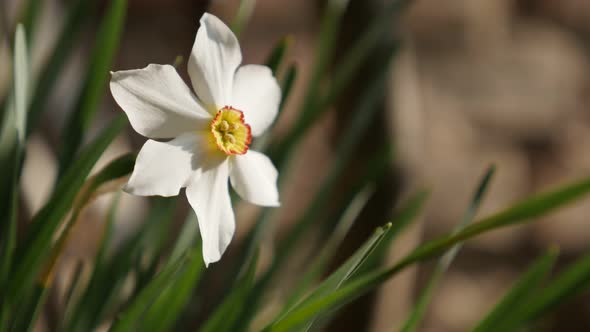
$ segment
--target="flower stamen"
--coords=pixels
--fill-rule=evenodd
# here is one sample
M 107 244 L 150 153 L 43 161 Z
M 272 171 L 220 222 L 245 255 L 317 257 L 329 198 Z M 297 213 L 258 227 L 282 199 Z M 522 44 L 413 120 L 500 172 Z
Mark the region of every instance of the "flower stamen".
M 245 154 L 247 151 L 251 142 L 251 130 L 249 125 L 244 122 L 244 116 L 242 111 L 226 106 L 218 111 L 211 123 L 211 137 L 218 149 L 228 155 L 239 154 Z

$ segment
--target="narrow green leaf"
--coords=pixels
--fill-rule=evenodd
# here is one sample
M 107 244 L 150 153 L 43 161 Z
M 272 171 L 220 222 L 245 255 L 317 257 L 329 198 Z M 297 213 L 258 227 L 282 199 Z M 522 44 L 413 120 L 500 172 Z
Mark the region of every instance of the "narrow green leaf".
M 93 261 L 93 271 L 89 282 L 83 284 L 85 288 L 81 289 L 81 294 L 78 295 L 74 293 L 78 287 L 79 280 L 72 282 L 71 287 L 72 296 L 67 297 L 66 305 L 64 311 L 63 318 L 59 323 L 58 331 L 67 331 L 66 326 L 72 323 L 70 319 L 73 313 L 83 306 L 87 308 L 82 301 L 84 294 L 88 292 L 89 289 L 92 289 L 93 281 L 96 280 L 96 271 L 106 266 L 107 252 L 111 245 L 114 229 L 116 213 L 121 197 L 121 193 L 120 192 L 115 195 L 112 201 L 106 218 L 104 227 L 101 236 L 100 245 Z M 115 285 L 109 284 L 110 289 L 115 288 Z
M 24 304 L 15 311 L 18 314 L 12 317 L 13 321 L 11 331 L 26 332 L 32 331 L 35 325 L 38 316 L 42 308 L 42 304 L 46 298 L 48 293 L 48 289 L 40 285 L 36 285 L 31 296 L 27 300 Z
M 28 99 L 29 73 L 29 57 L 27 49 L 25 33 L 24 29 L 22 25 L 17 25 L 15 38 L 14 57 L 13 89 L 14 95 L 13 99 L 14 103 L 12 109 L 14 113 L 12 117 L 15 133 L 11 130 L 6 132 L 16 136 L 15 145 L 10 149 L 13 160 L 5 160 L 10 164 L 9 168 L 12 172 L 6 178 L 11 182 L 7 189 L 1 188 L 2 191 L 6 190 L 9 192 L 8 213 L 8 217 L 2 224 L 2 231 L 0 251 L 2 259 L 0 263 L 0 284 L 3 285 L 8 275 L 11 268 L 16 242 L 17 215 L 18 205 L 19 185 L 20 169 L 25 147 L 24 126 L 26 118 Z M 0 295 L 4 292 L 0 290 Z
M 120 114 L 108 128 L 103 131 L 95 141 L 86 148 L 68 169 L 49 201 L 33 219 L 29 233 L 19 250 L 17 264 L 11 274 L 8 291 L 9 299 L 15 299 L 25 291 L 31 288 L 43 265 L 44 260 L 48 257 L 53 241 L 53 235 L 57 230 L 63 218 L 69 210 L 77 193 L 82 186 L 88 174 L 102 153 L 123 127 L 126 122 L 124 117 Z
M 164 291 L 147 312 L 143 321 L 141 331 L 170 331 L 176 321 L 189 301 L 197 284 L 205 269 L 202 257 L 202 253 L 199 245 L 197 245 L 186 268 L 174 282 L 166 287 Z
M 74 158 L 79 148 L 84 140 L 85 134 L 89 129 L 102 97 L 109 78 L 109 71 L 122 34 L 127 6 L 127 0 L 112 0 L 105 16 L 99 28 L 96 39 L 96 43 L 89 63 L 83 88 L 75 107 L 68 120 L 64 131 L 62 140 L 63 148 L 60 155 L 60 174 L 62 174 L 66 167 Z
M 105 262 L 107 256 L 107 252 L 111 245 L 115 224 L 117 209 L 118 209 L 121 197 L 121 192 L 118 192 L 112 200 L 105 222 L 105 226 L 101 237 L 100 246 L 96 254 L 94 262 L 95 266 L 99 266 Z
M 166 264 L 170 264 L 181 258 L 190 248 L 194 247 L 196 242 L 200 242 L 199 230 L 198 225 L 198 220 L 196 214 L 192 211 L 190 211 L 179 234 L 179 238 L 177 240 L 170 256 L 166 263 Z
M 553 249 L 548 251 L 545 255 L 537 259 L 527 271 L 494 308 L 472 331 L 476 332 L 497 331 L 508 331 L 512 330 L 512 324 L 520 314 L 528 306 L 528 302 L 540 288 L 541 284 L 552 269 L 558 254 L 558 250 Z
M 29 98 L 29 87 L 30 83 L 29 56 L 25 36 L 25 31 L 22 25 L 19 25 L 16 31 L 14 57 L 14 79 L 15 123 L 19 145 L 24 146 L 24 137 L 27 109 Z
M 361 97 L 361 103 L 349 125 L 337 149 L 334 165 L 315 196 L 310 206 L 295 224 L 279 247 L 274 260 L 275 264 L 279 264 L 286 261 L 285 258 L 289 253 L 298 240 L 316 219 L 318 214 L 330 198 L 330 194 L 346 168 L 348 164 L 354 157 L 354 153 L 360 141 L 361 136 L 364 134 L 379 109 L 377 104 L 383 93 L 383 81 L 378 80 L 373 83 L 365 95 Z
M 42 3 L 42 0 L 27 0 L 21 14 L 21 19 L 26 30 L 26 40 L 31 44 L 33 40 L 33 35 L 35 32 L 36 26 Z
M 285 75 L 282 86 L 282 97 L 281 102 L 279 108 L 279 114 L 283 110 L 288 98 L 291 94 L 291 92 L 297 77 L 297 68 L 296 64 L 291 64 L 288 68 Z
M 3 221 L 1 225 L 0 244 L 0 308 L 0 329 L 8 325 L 10 320 L 20 324 L 25 322 L 16 321 L 10 311 L 13 309 L 11 301 L 7 294 L 9 290 L 8 285 L 13 265 L 16 242 L 17 217 L 20 173 L 25 146 L 23 131 L 23 125 L 26 120 L 26 109 L 28 101 L 29 71 L 29 60 L 24 29 L 22 25 L 18 25 L 15 35 L 15 43 L 13 61 L 13 93 L 11 97 L 8 112 L 4 114 L 5 118 L 0 136 L 1 141 L 0 162 L 0 171 L 8 176 L 2 177 L 0 191 L 0 208 L 8 211 L 6 215 L 2 215 Z
M 170 224 L 173 219 L 175 210 L 178 202 L 177 197 L 159 197 L 151 199 L 154 203 L 150 214 L 148 222 L 153 227 L 146 227 L 138 244 L 140 248 L 140 253 L 137 257 L 135 267 L 137 274 L 137 288 L 140 289 L 145 286 L 150 279 L 152 279 L 158 268 L 162 257 L 164 248 L 169 238 L 170 232 Z M 161 220 L 158 222 L 155 220 Z
M 33 92 L 29 109 L 29 115 L 27 125 L 27 136 L 31 134 L 42 114 L 46 109 L 51 91 L 55 88 L 57 79 L 64 68 L 65 63 L 73 53 L 74 47 L 74 42 L 83 30 L 83 25 L 90 20 L 87 19 L 90 5 L 95 1 L 81 0 L 73 0 L 69 6 L 66 20 L 60 32 L 56 43 L 50 55 L 46 64 L 42 69 Z
M 76 296 L 76 292 L 79 288 L 81 283 L 81 279 L 82 273 L 84 269 L 84 264 L 81 260 L 77 261 L 74 269 L 73 276 L 65 294 L 64 299 L 65 307 L 64 312 L 67 312 L 71 310 L 69 308 L 71 304 L 75 302 L 74 297 Z
M 76 200 L 68 221 L 64 225 L 64 229 L 60 234 L 55 244 L 51 250 L 51 255 L 44 264 L 44 271 L 39 279 L 35 288 L 36 290 L 24 309 L 17 314 L 17 321 L 22 321 L 27 322 L 26 325 L 22 324 L 16 325 L 20 327 L 16 330 L 29 330 L 33 327 L 39 313 L 45 302 L 48 290 L 53 283 L 54 275 L 58 260 L 66 246 L 67 242 L 71 235 L 71 231 L 76 222 L 81 211 L 95 195 L 96 190 L 105 184 L 130 174 L 133 168 L 135 157 L 133 154 L 127 154 L 116 159 L 111 162 L 95 175 L 88 179 L 84 187 L 77 196 Z
M 447 270 L 456 255 L 461 248 L 461 244 L 456 244 L 445 254 L 440 258 L 435 269 L 425 287 L 418 298 L 418 300 L 411 313 L 401 329 L 402 332 L 408 332 L 415 331 L 426 310 L 431 298 L 432 293 L 439 281 Z M 495 167 L 491 166 L 484 175 L 474 195 L 462 220 L 453 231 L 455 234 L 459 232 L 468 224 L 473 220 L 486 192 L 495 171 Z
M 526 307 L 526 311 L 522 316 L 520 323 L 534 320 L 539 318 L 562 303 L 581 294 L 590 286 L 590 254 L 586 254 L 570 265 L 565 271 L 560 274 L 533 297 Z
M 547 213 L 575 200 L 579 199 L 590 192 L 590 178 L 567 186 L 554 191 L 534 196 L 501 212 L 469 226 L 459 233 L 446 236 L 429 242 L 419 247 L 395 265 L 382 271 L 370 272 L 354 280 L 332 293 L 293 311 L 278 324 L 272 327 L 269 331 L 287 331 L 321 313 L 329 311 L 348 303 L 384 282 L 411 264 L 442 254 L 456 243 L 462 242 L 479 234 L 498 228 L 526 222 L 533 218 Z
M 0 171 L 4 174 L 11 174 L 15 158 L 14 156 L 17 143 L 17 139 L 14 97 L 14 92 L 8 95 L 6 110 L 3 115 L 2 122 L 0 129 Z M 9 188 L 10 184 L 11 178 L 7 177 L 2 177 L 0 180 L 0 188 Z M 7 197 L 2 198 L 0 202 L 8 201 L 7 200 L 8 193 L 0 192 Z M 5 218 L 9 217 L 0 211 L 0 215 Z
M 167 235 L 167 231 L 175 209 L 176 198 L 157 198 L 151 200 L 153 204 L 143 225 L 138 229 L 136 233 L 130 236 L 109 255 L 105 254 L 97 254 L 93 271 L 87 286 L 71 312 L 67 313 L 64 331 L 87 331 L 94 330 L 104 322 L 113 311 L 118 310 L 121 299 L 121 292 L 129 276 L 133 275 L 135 279 L 135 286 L 131 298 L 135 296 L 136 292 L 141 292 L 150 281 L 156 273 L 155 268 Z M 138 262 L 145 263 L 137 265 Z
M 322 59 L 331 58 L 331 49 L 333 45 L 329 42 L 340 23 L 340 18 L 336 19 L 328 12 L 323 22 L 326 34 L 325 40 L 320 36 L 320 45 L 329 45 L 325 47 L 320 47 L 313 73 L 317 73 L 311 79 L 303 105 L 303 113 L 285 138 L 273 152 L 280 166 L 287 159 L 292 150 L 303 135 L 320 116 L 326 112 L 341 93 L 347 85 L 348 86 L 363 63 L 367 61 L 368 56 L 373 55 L 378 45 L 391 30 L 391 25 L 393 20 L 392 15 L 398 15 L 411 1 L 409 0 L 395 0 L 389 2 L 372 22 L 360 38 L 346 53 L 343 59 L 336 67 L 328 91 L 324 94 L 320 94 L 319 84 L 325 71 L 325 64 Z M 336 0 L 332 1 L 342 10 L 347 5 L 348 1 L 340 1 Z M 390 54 L 396 53 L 397 45 L 393 44 L 388 46 Z
M 361 212 L 363 206 L 368 202 L 369 196 L 366 191 L 381 179 L 380 178 L 390 169 L 392 160 L 390 145 L 385 145 L 367 160 L 363 173 L 344 196 L 349 196 L 340 202 L 332 202 L 332 204 L 337 204 L 335 210 L 337 210 L 336 216 L 332 217 L 329 216 L 325 219 L 341 220 L 350 219 L 348 225 L 341 224 L 346 228 L 350 227 L 357 214 Z M 291 305 L 302 297 L 310 284 L 318 279 L 327 270 L 327 266 L 333 255 L 340 245 L 335 243 L 344 240 L 344 230 L 339 232 L 340 224 L 335 225 L 330 222 L 325 222 L 322 226 L 322 238 L 328 238 L 328 240 L 321 250 L 320 254 L 316 256 L 316 260 L 311 265 L 307 272 L 301 279 L 298 285 L 292 293 L 291 298 L 287 301 L 286 307 L 291 307 Z M 380 254 L 377 249 L 366 259 L 369 261 L 374 261 L 373 257 Z M 377 244 L 377 248 L 386 247 L 383 240 Z M 369 264 L 363 263 L 361 270 L 366 269 Z M 385 238 L 388 238 L 390 233 L 394 231 L 392 229 L 385 234 Z M 362 204 L 357 200 L 362 199 Z M 399 232 L 398 228 L 395 232 Z
M 270 266 L 257 282 L 253 292 L 250 296 L 248 309 L 243 318 L 243 329 L 247 327 L 254 314 L 270 282 L 277 271 L 288 261 L 287 257 L 308 228 L 312 225 L 330 198 L 330 194 L 343 173 L 348 162 L 354 158 L 354 151 L 359 142 L 362 135 L 379 109 L 377 105 L 383 94 L 384 74 L 379 79 L 372 81 L 365 92 L 360 98 L 360 102 L 354 117 L 351 121 L 339 146 L 336 155 L 336 159 L 329 174 L 321 185 L 310 205 L 291 229 L 287 232 L 287 236 L 280 244 Z M 264 231 L 269 220 L 270 210 L 266 209 L 263 213 L 246 239 L 249 244 L 255 244 Z M 250 252 L 251 247 L 245 250 Z
M 272 330 L 274 325 L 280 325 L 282 320 L 289 316 L 290 312 L 294 311 L 309 304 L 318 299 L 324 297 L 338 289 L 349 279 L 350 279 L 380 242 L 391 227 L 391 224 L 388 224 L 383 227 L 378 228 L 370 238 L 341 266 L 333 273 L 302 301 L 289 308 L 282 314 L 267 328 Z M 303 330 L 308 330 L 317 316 L 307 318 L 307 323 Z
M 384 239 L 379 244 L 372 255 L 367 260 L 359 274 L 363 274 L 369 271 L 371 271 L 381 266 L 392 244 L 403 231 L 414 222 L 422 211 L 429 196 L 428 191 L 419 191 L 411 196 L 403 205 L 393 218 L 392 225 L 392 229 L 386 234 Z
M 589 178 L 546 193 L 538 194 L 522 201 L 513 206 L 469 226 L 459 233 L 431 241 L 417 248 L 408 256 L 398 264 L 400 267 L 441 254 L 456 243 L 460 242 L 484 232 L 506 226 L 531 222 L 533 218 L 541 216 L 572 202 L 582 198 L 590 192 L 590 178 Z
M 161 294 L 168 284 L 172 283 L 177 278 L 188 258 L 185 255 L 185 258 L 180 260 L 159 272 L 154 279 L 152 279 L 146 287 L 142 289 L 115 321 L 109 331 L 114 332 L 124 332 L 137 330 L 137 326 L 138 326 L 145 313 L 151 306 L 160 294 Z
M 359 39 L 352 45 L 343 58 L 335 67 L 333 78 L 326 94 L 319 104 L 319 109 L 324 109 L 332 104 L 350 83 L 364 62 L 374 53 L 377 46 L 384 36 L 391 33 L 391 27 L 400 13 L 401 13 L 412 0 L 394 0 L 389 2 L 365 30 Z
M 283 62 L 286 54 L 287 54 L 292 46 L 293 42 L 293 36 L 286 36 L 278 42 L 265 62 L 266 66 L 270 68 L 276 77 L 278 70 Z
M 313 261 L 305 274 L 301 277 L 291 293 L 291 297 L 286 301 L 285 308 L 292 308 L 306 293 L 312 283 L 319 279 L 326 270 L 330 261 L 336 253 L 342 242 L 358 216 L 366 205 L 369 199 L 374 192 L 374 184 L 370 184 L 364 189 L 355 195 L 354 199 L 347 207 L 342 216 L 338 222 L 319 253 Z
M 274 161 L 280 168 L 288 157 L 299 140 L 318 116 L 322 113 L 317 107 L 319 105 L 321 85 L 328 71 L 329 64 L 332 60 L 338 33 L 341 24 L 342 18 L 348 6 L 349 0 L 329 0 L 326 5 L 325 12 L 322 21 L 319 34 L 317 51 L 304 98 L 301 114 L 297 121 L 284 140 L 272 151 Z
M 327 72 L 329 64 L 332 59 L 343 16 L 349 4 L 349 0 L 328 0 L 320 29 L 317 52 L 314 65 L 312 69 L 312 74 L 304 101 L 304 112 L 310 112 L 311 105 L 317 101 L 320 84 Z
M 229 331 L 236 331 L 237 327 L 236 325 L 242 325 L 242 322 L 238 318 L 245 309 L 247 305 L 247 297 L 253 286 L 258 259 L 258 252 L 257 250 L 248 263 L 244 274 L 235 285 L 229 294 L 205 323 L 199 331 L 204 332 Z
M 146 313 L 145 318 L 142 322 L 140 330 L 145 331 L 170 331 L 193 294 L 193 292 L 201 277 L 205 269 L 205 267 L 202 257 L 201 242 L 198 233 L 198 224 L 195 214 L 191 211 L 180 233 L 180 237 L 176 244 L 171 256 L 166 263 L 165 267 L 175 264 L 181 258 L 189 253 L 191 258 L 187 263 L 188 266 L 172 284 L 166 286 L 166 288 Z
M 254 9 L 256 5 L 256 0 L 241 0 L 234 20 L 231 25 L 231 29 L 238 38 L 249 21 L 253 13 Z
M 278 328 L 279 330 L 283 326 L 285 321 L 291 322 L 291 316 L 303 308 L 314 302 L 331 294 L 342 286 L 353 274 L 366 259 L 391 227 L 391 222 L 383 227 L 377 228 L 373 235 L 341 266 L 333 273 L 303 300 L 286 310 L 272 323 L 263 330 L 268 331 L 273 331 Z M 296 329 L 307 330 L 317 315 L 311 315 L 305 319 L 298 321 L 296 325 L 289 326 L 289 329 Z M 308 325 L 305 327 L 301 326 L 304 324 Z M 322 313 L 318 311 L 318 315 Z
M 377 229 L 371 237 L 342 265 L 323 282 L 301 303 L 296 306 L 303 305 L 337 289 L 353 276 L 353 275 L 366 260 L 391 228 L 393 224 L 389 223 L 384 226 Z

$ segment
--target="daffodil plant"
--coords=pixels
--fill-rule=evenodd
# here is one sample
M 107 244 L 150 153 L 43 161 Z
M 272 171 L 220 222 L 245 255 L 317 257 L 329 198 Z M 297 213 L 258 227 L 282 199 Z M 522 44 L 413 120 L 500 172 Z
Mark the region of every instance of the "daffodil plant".
M 286 38 L 270 52 L 267 65 L 242 65 L 242 53 L 236 36 L 251 16 L 256 1 L 242 0 L 231 29 L 215 15 L 205 13 L 200 20 L 187 68 L 190 81 L 187 85 L 173 66 L 152 64 L 142 69 L 115 71 L 109 76 L 124 25 L 128 0 L 111 0 L 96 35 L 92 53 L 75 103 L 68 115 L 54 159 L 58 160 L 55 186 L 39 211 L 31 213 L 20 190 L 23 178 L 31 175 L 22 170 L 36 150 L 28 148 L 27 139 L 51 103 L 47 103 L 73 49 L 74 40 L 88 20 L 90 0 L 69 0 L 69 14 L 46 66 L 39 73 L 31 70 L 30 46 L 43 1 L 27 0 L 23 25 L 14 28 L 11 63 L 0 57 L 1 69 L 13 67 L 8 92 L 0 91 L 0 332 L 28 332 L 40 327 L 48 331 L 185 331 L 218 332 L 319 330 L 331 318 L 337 319 L 336 310 L 395 276 L 409 266 L 440 256 L 439 261 L 400 332 L 415 331 L 428 307 L 430 296 L 465 240 L 494 229 L 532 221 L 590 193 L 590 178 L 524 200 L 481 220 L 473 222 L 494 171 L 493 166 L 485 174 L 455 231 L 422 245 L 388 267 L 383 262 L 397 236 L 420 214 L 428 195 L 422 190 L 403 203 L 390 223 L 387 219 L 348 259 L 331 272 L 338 251 L 369 202 L 385 170 L 390 169 L 389 144 L 375 140 L 370 143 L 376 154 L 354 164 L 361 175 L 341 182 L 384 98 L 386 69 L 397 48 L 389 41 L 392 20 L 409 1 L 390 1 L 370 23 L 361 37 L 337 62 L 332 59 L 349 0 L 327 0 L 318 40 L 317 52 L 299 110 L 283 138 L 270 141 L 269 156 L 253 149 L 253 142 L 271 128 L 296 79 L 298 66 L 288 61 L 290 38 Z M 342 138 L 335 142 L 334 162 L 310 202 L 289 226 L 268 212 L 280 205 L 277 177 L 288 165 L 295 146 L 321 115 L 328 111 L 354 77 L 362 78 L 361 91 L 351 90 L 351 124 L 342 123 Z M 557 275 L 549 273 L 558 256 L 554 248 L 538 258 L 502 300 L 473 327 L 473 331 L 521 331 L 552 310 L 590 288 L 590 256 L 586 253 Z M 95 256 L 63 255 L 77 234 L 86 233 L 83 211 L 95 197 L 123 190 L 137 196 L 151 196 L 147 213 L 140 226 L 123 237 L 116 214 L 120 195 L 114 195 L 108 215 L 98 217 L 101 232 L 93 235 L 100 240 Z M 233 238 L 236 226 L 229 185 L 242 199 L 263 208 L 232 256 L 220 260 Z M 147 140 L 140 150 L 111 159 L 106 166 L 91 174 L 103 152 L 128 124 Z M 118 106 L 113 121 L 94 138 L 87 140 L 103 95 L 107 96 L 108 87 Z M 178 200 L 174 197 L 184 188 L 191 209 L 179 232 L 171 232 Z M 267 238 L 270 219 L 281 228 L 284 237 L 264 251 L 266 264 L 258 264 L 259 250 Z M 310 247 L 309 237 L 317 248 L 302 265 L 291 259 L 300 248 Z M 281 298 L 266 301 L 275 284 L 284 287 Z M 358 71 L 370 60 L 380 73 Z M 299 273 L 285 277 L 285 267 Z M 72 274 L 63 272 L 73 264 Z

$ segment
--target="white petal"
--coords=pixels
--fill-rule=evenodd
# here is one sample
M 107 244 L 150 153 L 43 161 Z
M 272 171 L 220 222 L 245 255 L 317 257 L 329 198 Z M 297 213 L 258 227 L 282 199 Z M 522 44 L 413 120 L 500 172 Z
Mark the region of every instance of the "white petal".
M 206 265 L 219 260 L 229 244 L 233 236 L 235 229 L 235 219 L 228 189 L 228 178 L 229 168 L 227 159 L 216 166 L 200 169 L 198 174 L 191 182 L 186 191 L 187 198 L 198 218 L 199 227 L 203 244 L 203 257 Z
M 278 172 L 268 157 L 261 153 L 255 151 L 249 150 L 245 155 L 237 155 L 233 158 L 230 173 L 231 184 L 239 195 L 244 199 L 254 204 L 265 206 L 279 206 L 279 195 L 277 185 Z
M 132 126 L 139 134 L 151 138 L 170 138 L 175 137 L 184 132 L 193 131 L 210 116 L 203 108 L 173 67 L 169 65 L 156 65 L 152 64 L 142 69 L 113 72 L 110 84 L 110 89 L 115 100 L 126 113 Z
M 251 125 L 252 135 L 257 136 L 261 135 L 269 126 L 274 120 L 277 114 L 281 98 L 281 91 L 276 79 L 268 67 L 260 65 L 245 65 L 238 69 L 235 76 L 234 81 L 232 100 L 231 106 L 240 110 L 244 113 L 245 122 Z
M 227 105 L 230 100 L 233 78 L 235 72 L 242 60 L 242 57 L 238 41 L 232 31 L 217 17 L 207 13 L 200 18 L 200 26 L 197 33 L 188 64 L 188 71 L 195 91 L 200 100 L 206 104 L 212 113 Z
M 128 183 L 124 190 L 134 195 L 147 196 L 156 195 L 168 197 L 178 195 L 180 188 L 184 187 L 191 176 L 197 168 L 197 161 L 194 152 L 198 145 L 199 139 L 198 135 L 186 133 L 168 142 L 160 142 L 152 140 L 148 140 L 141 149 L 136 160 L 133 172 Z

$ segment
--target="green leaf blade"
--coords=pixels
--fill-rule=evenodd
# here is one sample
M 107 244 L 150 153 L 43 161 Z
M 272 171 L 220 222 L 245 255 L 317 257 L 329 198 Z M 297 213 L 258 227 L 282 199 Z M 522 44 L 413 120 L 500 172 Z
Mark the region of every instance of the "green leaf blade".
M 14 145 L 9 148 L 9 154 L 14 160 L 6 160 L 9 172 L 6 177 L 10 179 L 10 184 L 7 189 L 1 188 L 2 191 L 7 190 L 9 199 L 7 204 L 8 210 L 6 221 L 2 223 L 2 236 L 0 236 L 1 244 L 0 251 L 2 259 L 0 263 L 0 285 L 3 285 L 9 273 L 13 260 L 14 252 L 16 245 L 17 212 L 18 208 L 19 182 L 20 172 L 25 146 L 25 137 L 24 133 L 27 111 L 29 88 L 29 58 L 26 41 L 25 32 L 23 25 L 19 24 L 15 34 L 13 88 L 14 95 L 13 99 L 12 116 L 13 123 L 7 125 L 9 127 L 13 126 L 15 131 L 7 129 L 7 135 L 15 135 Z
M 158 296 L 162 293 L 166 286 L 174 281 L 182 270 L 183 266 L 186 262 L 186 258 L 185 258 L 169 266 L 158 273 L 156 277 L 150 281 L 146 287 L 142 289 L 125 310 L 120 314 L 118 319 L 114 322 L 109 331 L 114 332 L 123 332 L 136 330 L 144 314 L 156 300 Z
M 140 330 L 161 331 L 170 331 L 176 321 L 193 294 L 193 292 L 205 270 L 205 266 L 202 257 L 201 241 L 198 235 L 198 221 L 195 214 L 191 212 L 187 218 L 180 233 L 180 235 L 170 256 L 166 262 L 165 267 L 171 266 L 177 262 L 188 253 L 191 259 L 187 262 L 187 267 L 182 271 L 180 276 L 172 284 L 168 285 L 164 291 L 145 314 L 145 318 L 141 325 Z
M 426 310 L 432 296 L 434 290 L 439 281 L 447 270 L 460 249 L 461 244 L 455 244 L 447 253 L 440 258 L 432 274 L 418 298 L 418 300 L 410 315 L 400 330 L 402 332 L 410 332 L 415 331 Z M 478 187 L 475 192 L 462 220 L 455 228 L 454 233 L 460 232 L 464 227 L 472 221 L 481 203 L 493 176 L 495 172 L 495 167 L 491 166 L 485 173 Z
M 287 54 L 293 43 L 293 36 L 286 36 L 278 42 L 276 46 L 273 49 L 265 62 L 266 66 L 270 68 L 275 76 L 276 76 L 279 69 L 284 60 L 286 54 Z
M 384 237 L 391 227 L 391 224 L 388 224 L 383 227 L 378 228 L 370 238 L 343 264 L 323 282 L 308 296 L 300 302 L 285 310 L 267 329 L 272 329 L 277 326 L 280 326 L 282 321 L 289 318 L 291 312 L 295 311 L 300 308 L 305 306 L 320 298 L 332 293 L 353 276 L 354 274 L 362 265 Z M 313 324 L 314 318 L 310 318 L 303 330 L 307 330 Z
M 553 280 L 535 297 L 529 303 L 526 311 L 522 316 L 522 322 L 528 322 L 539 318 L 562 303 L 578 295 L 586 290 L 590 285 L 590 254 L 586 254 L 573 263 Z
M 556 249 L 552 249 L 535 261 L 527 271 L 485 318 L 471 331 L 476 332 L 508 331 L 512 330 L 514 322 L 523 310 L 525 310 L 529 300 L 539 288 L 541 283 L 550 271 L 556 260 L 558 252 Z
M 532 218 L 549 212 L 581 198 L 590 192 L 590 179 L 583 180 L 560 188 L 553 191 L 536 195 L 513 206 L 501 212 L 469 226 L 457 234 L 452 234 L 429 242 L 419 247 L 392 267 L 381 271 L 370 272 L 352 281 L 329 295 L 315 300 L 293 311 L 278 324 L 267 329 L 269 331 L 288 331 L 309 319 L 322 312 L 326 312 L 350 302 L 381 284 L 411 264 L 442 254 L 454 245 L 487 231 L 516 224 L 527 222 Z
M 255 253 L 245 267 L 244 273 L 236 282 L 232 290 L 204 324 L 199 331 L 204 332 L 229 331 L 235 331 L 242 326 L 243 322 L 238 319 L 246 309 L 248 296 L 254 285 L 255 274 L 258 261 L 259 252 L 257 249 Z
M 33 219 L 31 229 L 20 250 L 18 261 L 13 273 L 8 292 L 10 299 L 15 299 L 25 290 L 31 287 L 41 270 L 44 261 L 53 243 L 52 239 L 55 232 L 58 228 L 62 219 L 68 211 L 77 193 L 82 186 L 88 174 L 102 153 L 122 129 L 126 122 L 123 116 L 118 116 L 111 125 L 100 134 L 98 138 L 83 151 L 78 159 L 70 166 L 49 201 Z
M 112 0 L 109 8 L 102 22 L 97 34 L 96 43 L 91 58 L 82 91 L 76 105 L 75 110 L 70 116 L 65 127 L 63 135 L 63 148 L 60 155 L 60 174 L 62 174 L 66 167 L 73 159 L 78 151 L 90 126 L 95 115 L 104 92 L 109 76 L 109 71 L 122 34 L 127 8 L 127 0 Z
M 27 124 L 27 136 L 31 134 L 46 108 L 49 96 L 60 74 L 63 70 L 67 59 L 73 54 L 74 48 L 74 43 L 83 29 L 83 25 L 90 20 L 87 19 L 91 1 L 85 0 L 73 0 L 69 6 L 66 21 L 60 32 L 58 39 L 46 64 L 41 71 L 32 95 Z

